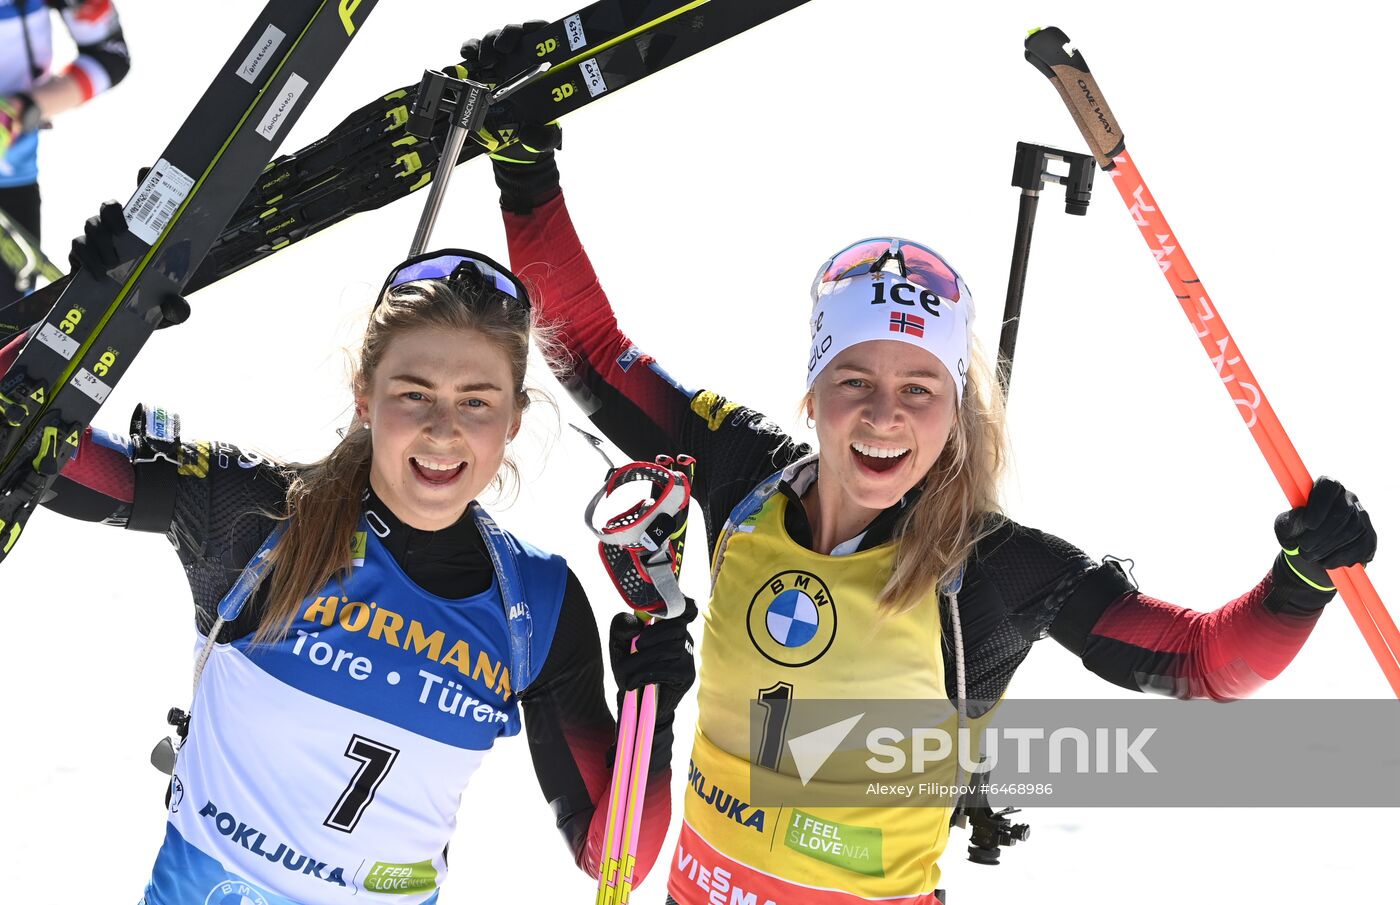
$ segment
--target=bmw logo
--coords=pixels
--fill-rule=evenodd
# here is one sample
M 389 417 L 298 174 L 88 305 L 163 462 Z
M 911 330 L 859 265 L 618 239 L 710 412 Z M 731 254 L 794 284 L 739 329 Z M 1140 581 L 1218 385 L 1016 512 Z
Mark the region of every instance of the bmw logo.
M 789 570 L 774 575 L 753 595 L 748 614 L 748 630 L 751 641 L 766 658 L 781 665 L 796 667 L 808 665 L 821 657 L 834 641 L 837 619 L 836 606 L 829 589 L 818 575 L 800 570 Z
M 205 905 L 271 905 L 259 890 L 245 882 L 234 880 L 227 880 L 220 883 L 212 889 L 206 898 Z

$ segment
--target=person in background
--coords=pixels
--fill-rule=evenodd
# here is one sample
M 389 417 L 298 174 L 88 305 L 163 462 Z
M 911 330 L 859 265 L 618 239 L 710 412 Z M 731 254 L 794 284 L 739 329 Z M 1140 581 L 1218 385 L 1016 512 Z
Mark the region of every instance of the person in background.
M 0 209 L 37 241 L 41 234 L 38 141 L 39 129 L 58 115 L 83 104 L 120 82 L 129 70 L 130 58 L 115 5 L 109 0 L 0 0 Z M 56 11 L 77 46 L 78 56 L 59 73 L 52 72 L 52 13 Z M 0 259 L 0 307 L 21 296 L 33 287 L 16 286 L 17 275 Z

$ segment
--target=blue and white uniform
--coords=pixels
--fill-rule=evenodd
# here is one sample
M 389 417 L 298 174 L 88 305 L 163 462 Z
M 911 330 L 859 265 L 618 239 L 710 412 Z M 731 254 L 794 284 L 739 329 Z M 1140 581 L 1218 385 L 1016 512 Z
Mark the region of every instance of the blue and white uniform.
M 51 11 L 57 10 L 78 48 L 78 56 L 62 73 L 72 76 L 86 100 L 105 91 L 124 77 L 129 67 L 129 57 L 115 6 L 110 0 L 83 0 L 79 2 L 57 2 L 53 0 L 0 0 L 0 97 L 28 90 L 49 78 L 53 55 Z M 0 161 L 0 188 L 34 184 L 38 178 L 37 157 L 38 132 L 31 132 L 18 137 Z
M 197 650 L 213 634 L 171 785 L 168 829 L 146 893 L 146 905 L 257 905 L 265 903 L 433 902 L 446 871 L 445 852 L 467 784 L 497 738 L 525 734 L 538 781 L 574 861 L 595 877 L 603 841 L 615 724 L 605 692 L 598 626 L 583 588 L 561 559 L 531 548 L 469 512 L 447 529 L 423 532 L 404 524 L 370 492 L 365 498 L 350 577 L 304 599 L 285 640 L 253 644 L 267 604 L 260 588 L 235 615 L 228 607 L 241 574 L 279 522 L 267 514 L 284 508 L 290 471 L 227 444 L 153 439 L 161 430 L 149 420 L 135 439 L 89 430 L 44 506 L 76 518 L 166 534 L 179 554 L 194 596 Z M 657 857 L 668 823 L 673 712 L 659 713 L 636 874 L 643 877 Z M 0 349 L 1 374 L 17 348 Z
M 300 903 L 395 902 L 404 905 L 433 901 L 447 868 L 445 857 L 462 791 L 498 737 L 517 734 L 521 727 L 506 619 L 498 584 L 463 600 L 431 595 L 409 580 L 365 523 L 363 558 L 345 583 L 333 581 L 320 593 L 306 598 L 286 638 L 273 644 L 255 644 L 250 636 L 215 645 L 203 671 L 173 783 L 169 827 L 146 896 L 148 905 L 198 902 L 227 884 L 246 884 L 245 900 Z M 542 663 L 548 652 L 565 587 L 567 568 L 561 559 L 521 544 L 517 561 L 531 610 L 533 661 Z

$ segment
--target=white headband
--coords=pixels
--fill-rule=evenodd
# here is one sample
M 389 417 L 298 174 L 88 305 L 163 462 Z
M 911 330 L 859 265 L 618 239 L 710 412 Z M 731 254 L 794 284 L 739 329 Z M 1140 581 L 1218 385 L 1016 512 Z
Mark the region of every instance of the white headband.
M 943 298 L 898 273 L 886 271 L 862 274 L 816 287 L 811 320 L 812 341 L 807 378 L 809 390 L 820 372 L 842 351 L 859 343 L 874 340 L 894 340 L 909 343 L 929 352 L 942 362 L 956 381 L 958 405 L 961 404 L 970 352 L 970 326 L 975 312 L 971 296 L 962 280 L 958 279 L 959 298 Z

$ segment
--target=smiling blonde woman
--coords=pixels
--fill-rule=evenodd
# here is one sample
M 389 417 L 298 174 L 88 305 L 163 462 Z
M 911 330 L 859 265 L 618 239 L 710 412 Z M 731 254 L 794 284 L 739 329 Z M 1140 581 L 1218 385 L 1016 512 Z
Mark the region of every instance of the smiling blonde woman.
M 1103 679 L 1129 689 L 1225 700 L 1248 695 L 1291 661 L 1333 595 L 1324 568 L 1370 560 L 1376 537 L 1360 504 L 1334 481 L 1320 481 L 1307 508 L 1284 515 L 1276 529 L 1285 549 L 1253 590 L 1207 613 L 1148 598 L 1113 561 L 1099 563 L 1063 539 L 1010 521 L 997 506 L 997 483 L 1005 452 L 998 393 L 970 340 L 973 300 L 962 277 L 929 246 L 892 236 L 859 241 L 829 257 L 811 285 L 805 408 L 820 442 L 816 450 L 796 442 L 760 414 L 711 389 L 685 389 L 622 332 L 569 217 L 555 164 L 558 126 L 534 124 L 494 159 L 512 264 L 531 285 L 542 314 L 566 349 L 570 366 L 556 372 L 597 427 L 634 459 L 682 449 L 698 460 L 694 489 L 708 529 L 713 585 L 702 642 L 698 717 L 680 837 L 670 868 L 669 894 L 680 905 L 716 902 L 933 905 L 953 800 L 922 807 L 806 807 L 805 782 L 775 718 L 758 738 L 750 737 L 750 707 L 824 698 L 951 702 L 963 720 L 977 720 L 998 700 L 1034 642 L 1051 636 Z M 493 60 L 514 50 L 522 30 L 511 27 L 463 47 L 469 71 L 490 81 Z M 765 804 L 754 803 L 750 785 L 764 782 Z

